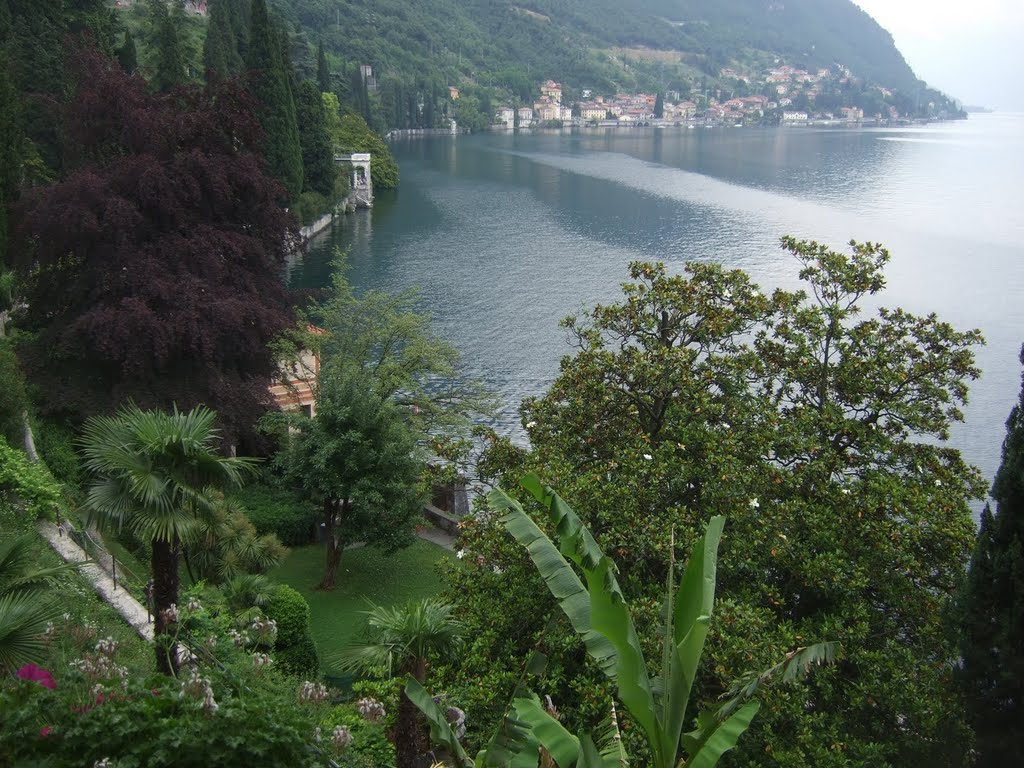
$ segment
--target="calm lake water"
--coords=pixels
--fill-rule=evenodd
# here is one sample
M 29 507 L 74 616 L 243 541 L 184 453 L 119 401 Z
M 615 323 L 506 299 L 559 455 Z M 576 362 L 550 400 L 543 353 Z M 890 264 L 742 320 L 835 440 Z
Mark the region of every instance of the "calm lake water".
M 893 254 L 880 304 L 938 315 L 961 329 L 980 327 L 989 343 L 976 354 L 984 375 L 972 388 L 966 423 L 955 430 L 952 442 L 990 479 L 998 465 L 1005 420 L 1021 386 L 1018 352 L 1024 339 L 1024 115 L 974 115 L 970 121 L 904 129 L 636 129 L 418 139 L 392 144 L 403 174 L 399 192 L 379 196 L 374 210 L 356 214 L 318 240 L 291 272 L 295 285 L 324 285 L 334 246 L 350 250 L 351 278 L 356 287 L 397 290 L 417 285 L 438 331 L 461 350 L 471 372 L 488 383 L 504 402 L 498 427 L 519 436 L 517 406 L 524 396 L 542 393 L 556 374 L 559 358 L 570 351 L 558 320 L 592 304 L 614 300 L 631 259 L 660 259 L 678 270 L 687 260 L 709 260 L 748 270 L 764 289 L 797 286 L 797 262 L 778 247 L 779 236 L 790 234 L 840 246 L 852 238 L 883 242 Z

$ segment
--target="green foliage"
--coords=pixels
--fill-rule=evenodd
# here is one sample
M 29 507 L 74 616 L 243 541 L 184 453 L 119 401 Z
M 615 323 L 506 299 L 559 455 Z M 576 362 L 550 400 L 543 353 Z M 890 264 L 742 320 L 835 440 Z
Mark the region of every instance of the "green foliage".
M 842 641 L 845 661 L 767 701 L 740 747 L 739 764 L 764 761 L 791 766 L 826 766 L 868 761 L 900 765 L 920 757 L 940 766 L 960 763 L 970 742 L 950 681 L 958 654 L 942 622 L 944 605 L 958 582 L 971 537 L 969 500 L 983 491 L 976 471 L 943 442 L 966 397 L 968 381 L 977 376 L 972 349 L 981 340 L 977 331 L 959 332 L 937 318 L 884 309 L 868 314 L 861 304 L 878 301 L 888 254 L 878 245 L 863 244 L 844 255 L 812 243 L 785 240 L 785 246 L 800 262 L 807 291 L 762 294 L 746 274 L 710 264 L 689 264 L 681 275 L 669 275 L 661 265 L 633 264 L 623 299 L 566 322 L 580 352 L 564 361 L 548 395 L 525 403 L 522 412 L 533 450 L 519 452 L 500 440 L 483 466 L 507 485 L 531 470 L 559 479 L 583 522 L 606 545 L 624 592 L 630 593 L 636 632 L 648 659 L 656 651 L 663 577 L 676 549 L 690 547 L 705 520 L 722 509 L 730 512 L 730 534 L 723 542 L 718 579 L 720 602 L 694 699 L 705 706 L 751 668 L 766 668 L 811 637 Z M 516 677 L 523 659 L 544 632 L 551 602 L 516 550 L 484 519 L 465 524 L 462 542 L 469 568 L 449 570 L 450 593 L 473 639 L 466 658 L 484 665 L 495 687 Z M 565 725 L 574 732 L 593 722 L 605 687 L 595 669 L 576 659 L 562 629 L 548 633 L 550 692 L 555 701 L 580 700 L 580 712 L 566 712 Z M 474 721 L 494 722 L 494 708 L 477 694 L 472 674 L 452 668 L 441 679 Z M 505 571 L 499 580 L 485 575 L 493 565 Z
M 1024 621 L 1024 446 L 1024 391 L 1023 387 L 1019 402 L 1012 410 L 1006 424 L 1007 432 L 1003 447 L 1001 463 L 991 491 L 998 507 L 994 516 L 987 504 L 982 514 L 980 528 L 965 582 L 957 601 L 962 663 L 959 680 L 976 735 L 976 765 L 984 768 L 1010 764 L 1024 751 Z
M 375 189 L 396 189 L 399 183 L 399 169 L 387 145 L 379 135 L 372 130 L 363 117 L 351 112 L 342 113 L 339 123 L 328 122 L 328 127 L 336 127 L 331 137 L 334 147 L 343 153 L 360 152 L 369 152 L 371 156 L 371 180 Z
M 296 116 L 298 123 L 300 144 L 302 148 L 304 175 L 304 189 L 326 197 L 331 196 L 334 190 L 334 181 L 337 174 L 330 137 L 327 131 L 327 125 L 321 93 L 316 83 L 307 80 L 299 84 L 296 93 Z
M 36 418 L 33 422 L 33 428 L 35 443 L 40 456 L 56 479 L 74 494 L 78 491 L 81 478 L 81 470 L 79 457 L 75 449 L 75 434 L 63 421 L 45 418 Z
M 307 634 L 309 629 L 310 611 L 309 605 L 299 592 L 286 585 L 279 585 L 266 609 L 267 615 L 278 623 L 278 633 L 277 642 L 279 646 L 297 643 Z
M 333 200 L 316 192 L 305 191 L 295 200 L 290 209 L 302 226 L 310 225 L 318 219 L 333 210 L 335 204 Z
M 259 105 L 257 112 L 262 127 L 266 135 L 262 150 L 270 174 L 283 183 L 292 199 L 297 197 L 303 189 L 303 163 L 294 101 L 289 81 L 287 51 L 282 51 L 278 31 L 269 19 L 265 0 L 254 0 L 245 62 L 247 69 L 256 71 L 251 83 L 252 93 Z
M 189 566 L 195 570 L 194 576 L 216 586 L 244 574 L 262 574 L 274 567 L 287 555 L 287 550 L 274 534 L 258 535 L 255 528 L 240 505 L 228 499 L 216 498 L 207 514 L 200 519 L 198 530 L 186 550 Z
M 117 51 L 117 56 L 118 62 L 126 73 L 131 74 L 135 74 L 138 69 L 138 56 L 135 42 L 130 30 L 126 30 L 124 40 L 122 45 Z
M 166 92 L 187 83 L 189 79 L 186 64 L 186 58 L 182 48 L 181 31 L 184 15 L 180 5 L 176 5 L 169 9 L 168 4 L 160 0 L 149 0 L 147 8 L 150 15 L 150 24 L 155 30 L 156 53 L 155 70 L 150 80 L 151 85 L 155 90 Z
M 25 380 L 15 353 L 14 342 L 10 337 L 0 336 L 0 389 L 4 394 L 0 407 L 0 434 L 10 442 L 20 442 L 24 426 L 23 415 L 30 407 Z M 7 275 L 0 275 L 1 280 Z
M 395 765 L 395 748 L 388 738 L 383 724 L 370 722 L 360 715 L 355 704 L 345 704 L 334 707 L 322 720 L 321 727 L 326 732 L 331 732 L 338 725 L 346 727 L 353 738 L 351 742 L 335 760 L 343 768 L 381 768 Z
M 266 615 L 277 622 L 277 637 L 274 648 L 274 657 L 283 672 L 292 676 L 311 680 L 319 677 L 319 658 L 317 648 L 311 634 L 309 605 L 300 593 L 287 585 L 279 585 L 265 609 Z
M 239 51 L 235 25 L 231 22 L 233 0 L 211 0 L 208 4 L 208 26 L 203 51 L 203 60 L 206 70 L 219 73 L 223 76 L 232 76 L 242 71 L 244 64 Z
M 0 436 L 0 496 L 20 502 L 29 514 L 29 519 L 52 518 L 58 513 L 62 505 L 62 495 L 59 487 L 44 464 L 30 462 L 23 452 L 12 447 Z
M 0 544 L 0 671 L 12 672 L 23 664 L 42 660 L 45 651 L 47 626 L 58 620 L 61 609 L 48 593 L 55 587 L 60 585 L 60 576 L 68 570 L 67 566 L 48 568 L 36 568 L 33 555 L 34 534 L 28 534 Z
M 247 515 L 259 534 L 275 534 L 285 546 L 299 546 L 313 542 L 318 511 L 306 498 L 285 488 L 263 482 L 247 484 L 244 488 L 232 490 L 229 497 L 236 500 L 245 508 Z

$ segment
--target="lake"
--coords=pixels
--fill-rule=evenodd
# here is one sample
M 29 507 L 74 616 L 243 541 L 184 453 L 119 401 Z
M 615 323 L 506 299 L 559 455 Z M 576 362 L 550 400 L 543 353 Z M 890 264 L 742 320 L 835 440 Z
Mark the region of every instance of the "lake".
M 976 354 L 984 376 L 972 388 L 966 423 L 955 428 L 952 441 L 990 480 L 998 466 L 1005 421 L 1021 387 L 1018 355 L 1024 336 L 1024 115 L 973 115 L 969 121 L 899 129 L 786 128 L 606 129 L 410 139 L 391 144 L 403 174 L 399 191 L 378 195 L 375 209 L 347 216 L 291 269 L 293 284 L 315 286 L 326 283 L 333 248 L 348 249 L 354 286 L 394 291 L 417 285 L 438 332 L 460 349 L 470 369 L 502 398 L 498 430 L 521 437 L 516 408 L 523 397 L 542 393 L 557 372 L 559 358 L 571 351 L 558 320 L 593 304 L 615 300 L 631 259 L 658 259 L 679 270 L 687 260 L 710 260 L 747 270 L 764 289 L 797 287 L 797 262 L 777 245 L 784 233 L 841 246 L 851 239 L 883 242 L 893 254 L 880 304 L 937 315 L 961 329 L 980 327 L 989 343 Z

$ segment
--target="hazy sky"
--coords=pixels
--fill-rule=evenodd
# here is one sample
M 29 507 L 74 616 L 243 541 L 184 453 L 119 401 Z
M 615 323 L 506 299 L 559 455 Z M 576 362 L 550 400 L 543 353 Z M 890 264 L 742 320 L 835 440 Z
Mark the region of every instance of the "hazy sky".
M 932 85 L 965 102 L 1008 110 L 1024 111 L 1024 0 L 853 0 L 893 34 L 897 46 L 917 75 Z

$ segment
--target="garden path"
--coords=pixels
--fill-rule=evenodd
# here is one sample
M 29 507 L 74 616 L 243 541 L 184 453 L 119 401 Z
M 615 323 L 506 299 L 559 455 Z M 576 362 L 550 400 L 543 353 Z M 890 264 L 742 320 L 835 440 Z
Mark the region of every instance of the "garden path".
M 63 526 L 58 526 L 48 521 L 39 521 L 38 526 L 39 532 L 66 562 L 80 563 L 79 571 L 93 586 L 96 592 L 109 604 L 118 611 L 133 629 L 146 640 L 153 641 L 153 626 L 149 620 L 149 614 L 145 607 L 122 586 L 115 585 L 111 577 L 102 569 L 88 558 L 87 554 L 72 540 Z

